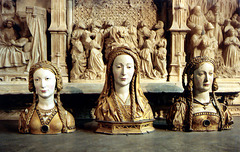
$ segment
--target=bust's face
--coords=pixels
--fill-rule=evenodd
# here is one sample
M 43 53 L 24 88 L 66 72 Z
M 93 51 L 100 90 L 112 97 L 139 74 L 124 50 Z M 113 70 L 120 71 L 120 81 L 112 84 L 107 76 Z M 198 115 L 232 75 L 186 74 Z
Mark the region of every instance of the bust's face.
M 122 87 L 130 84 L 131 81 L 134 73 L 134 62 L 133 58 L 129 55 L 120 55 L 116 57 L 113 63 L 112 69 L 114 78 L 115 87 L 117 86 L 115 85 Z
M 195 94 L 197 92 L 203 92 L 210 91 L 210 90 L 212 86 L 214 75 L 214 68 L 212 64 L 207 62 L 205 63 L 203 63 L 199 68 L 194 71 L 194 90 Z
M 56 84 L 56 79 L 54 74 L 50 71 L 46 69 L 41 68 L 37 70 L 36 70 L 33 75 L 35 90 L 36 88 L 36 92 L 38 95 L 39 96 L 43 98 L 47 98 L 54 95 L 55 88 Z

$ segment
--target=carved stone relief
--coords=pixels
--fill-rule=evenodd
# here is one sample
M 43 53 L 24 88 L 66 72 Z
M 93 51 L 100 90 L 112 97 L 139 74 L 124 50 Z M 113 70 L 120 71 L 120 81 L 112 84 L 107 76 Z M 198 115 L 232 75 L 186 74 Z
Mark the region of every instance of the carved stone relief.
M 91 76 L 95 68 L 104 73 L 104 66 L 102 61 L 106 62 L 109 50 L 118 46 L 127 46 L 133 48 L 138 52 L 141 59 L 141 64 L 142 68 L 141 75 L 142 79 L 164 79 L 166 82 L 167 70 L 167 60 L 166 62 L 167 54 L 167 41 L 164 37 L 164 23 L 156 20 L 157 16 L 156 12 L 157 8 L 151 0 L 143 1 L 138 1 L 134 0 L 128 1 L 123 1 L 117 0 L 105 2 L 106 1 L 99 1 L 95 4 L 90 1 L 87 2 L 78 0 L 76 4 L 74 16 L 75 27 L 79 24 L 84 24 L 87 26 L 82 35 L 77 39 L 80 39 L 86 56 L 85 62 L 88 62 L 83 76 L 77 77 L 71 76 L 71 81 L 75 81 L 78 79 L 90 79 L 103 78 L 102 74 L 96 77 Z M 91 31 L 92 21 L 99 21 L 99 37 Z M 95 37 L 101 38 L 101 44 L 96 49 Z M 76 48 L 75 45 L 74 30 L 71 39 L 73 47 L 72 50 Z M 70 74 L 77 73 L 73 71 L 80 71 L 75 68 L 76 63 L 73 63 L 73 68 Z M 85 67 L 85 63 L 82 63 L 82 67 Z M 96 50 L 97 54 L 93 53 Z M 99 63 L 97 65 L 93 62 Z M 91 48 L 95 47 L 95 49 Z
M 52 24 L 48 30 L 51 34 L 51 51 L 48 52 L 48 57 L 51 61 L 59 66 L 65 79 L 70 79 L 70 81 L 103 79 L 106 60 L 109 48 L 115 45 L 127 45 L 136 49 L 143 60 L 142 65 L 144 65 L 142 72 L 142 79 L 157 79 L 173 81 L 181 81 L 181 73 L 187 61 L 192 57 L 198 55 L 207 55 L 215 58 L 217 64 L 219 77 L 226 78 L 234 78 L 239 77 L 240 66 L 233 63 L 239 63 L 239 32 L 240 34 L 239 0 L 214 0 L 210 1 L 186 0 L 161 1 L 147 0 L 111 0 L 107 1 L 99 0 L 62 0 L 58 1 L 54 0 L 49 1 L 43 0 L 42 2 L 35 0 L 30 4 L 31 8 L 28 14 L 26 11 L 28 0 L 1 0 L 1 15 L 0 20 L 2 33 L 7 33 L 7 30 L 11 31 L 7 37 L 1 34 L 1 44 L 2 49 L 2 43 L 6 43 L 7 39 L 14 36 L 8 43 L 16 48 L 10 51 L 15 58 L 11 58 L 10 66 L 6 67 L 2 66 L 0 69 L 2 75 L 0 76 L 3 81 L 9 81 L 4 78 L 11 77 L 9 73 L 14 73 L 17 71 L 19 75 L 27 73 L 29 65 L 39 60 L 46 59 L 47 51 L 39 52 L 36 48 L 42 46 L 46 49 L 46 32 L 47 28 L 46 23 L 46 10 L 51 11 L 51 16 L 48 22 Z M 31 27 L 35 15 L 41 18 L 41 34 L 34 37 Z M 13 28 L 8 29 L 2 25 L 9 19 L 14 21 Z M 84 32 L 76 33 L 77 25 L 81 23 L 85 24 Z M 41 37 L 41 44 L 35 45 L 35 52 L 33 45 L 37 37 Z M 2 65 L 5 61 L 5 55 L 0 55 Z M 158 23 L 165 25 L 159 29 L 155 27 Z M 92 29 L 92 28 L 97 21 L 99 25 Z M 198 26 L 197 28 L 196 24 L 202 27 L 202 33 Z M 229 32 L 232 28 L 236 32 Z M 235 44 L 228 44 L 232 40 Z M 16 74 L 12 76 L 15 80 Z M 13 22 L 9 21 L 9 26 Z
M 15 1 L 7 0 L 3 0 L 1 19 L 3 21 L 1 26 L 0 37 L 0 76 L 3 81 L 27 81 L 28 72 L 31 65 L 36 63 L 42 60 L 46 60 L 47 56 L 46 33 L 46 9 L 34 6 L 35 7 L 25 7 L 25 13 L 20 12 L 16 12 L 16 5 Z
M 193 57 L 198 56 L 209 56 L 215 60 L 218 69 L 217 73 L 219 77 L 224 78 L 235 78 L 239 77 L 239 72 L 240 68 L 239 61 L 239 47 L 240 45 L 239 40 L 239 36 L 238 32 L 240 27 L 238 19 L 238 14 L 234 14 L 237 12 L 238 1 L 224 1 L 220 0 L 215 2 L 211 5 L 205 1 L 201 4 L 197 3 L 197 1 L 191 1 L 191 5 L 189 5 L 189 12 L 190 14 L 187 20 L 187 25 L 192 31 L 188 33 L 186 41 L 186 45 L 187 61 Z

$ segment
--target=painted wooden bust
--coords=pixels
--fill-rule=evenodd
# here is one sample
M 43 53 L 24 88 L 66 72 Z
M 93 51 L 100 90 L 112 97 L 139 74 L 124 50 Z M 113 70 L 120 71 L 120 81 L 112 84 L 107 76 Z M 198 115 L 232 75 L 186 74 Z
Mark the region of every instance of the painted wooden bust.
M 97 132 L 103 133 L 114 134 L 119 134 L 144 133 L 153 131 L 154 129 L 152 125 L 153 119 L 154 119 L 151 107 L 150 106 L 140 87 L 139 78 L 139 58 L 137 54 L 132 50 L 126 47 L 117 47 L 110 52 L 108 56 L 107 71 L 105 79 L 105 84 L 102 92 L 98 100 L 98 105 L 95 112 L 96 119 L 98 122 L 98 127 Z M 142 130 L 135 127 L 142 126 Z M 142 125 L 145 124 L 145 127 Z
M 19 126 L 18 128 L 20 133 L 44 134 L 51 134 L 66 133 L 75 131 L 75 121 L 73 116 L 67 111 L 63 108 L 60 99 L 60 92 L 62 88 L 62 78 L 58 69 L 58 68 L 53 65 L 48 61 L 42 61 L 32 66 L 29 73 L 29 91 L 33 93 L 33 105 L 23 111 L 20 115 L 19 122 Z M 57 95 L 56 100 L 54 97 L 55 91 Z
M 172 130 L 185 131 L 214 131 L 226 129 L 230 129 L 233 122 L 232 116 L 228 110 L 226 105 L 222 103 L 219 103 L 215 96 L 215 92 L 218 88 L 214 72 L 214 61 L 206 57 L 202 57 L 198 56 L 198 57 L 193 58 L 185 68 L 183 75 L 183 80 L 182 78 L 184 90 L 183 96 L 176 99 L 174 104 L 171 107 L 169 112 L 167 116 L 167 121 L 169 125 Z M 185 86 L 184 78 L 185 80 L 185 74 L 187 74 L 187 85 Z M 212 89 L 212 93 L 210 94 L 211 89 Z

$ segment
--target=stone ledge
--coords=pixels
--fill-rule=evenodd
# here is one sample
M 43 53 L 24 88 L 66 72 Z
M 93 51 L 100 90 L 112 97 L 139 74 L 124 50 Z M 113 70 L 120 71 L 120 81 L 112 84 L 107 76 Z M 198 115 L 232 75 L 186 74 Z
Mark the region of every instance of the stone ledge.
M 63 85 L 63 89 L 61 92 L 61 94 L 79 94 L 77 93 L 84 94 L 100 94 L 103 88 L 104 83 L 100 83 L 96 82 L 98 83 L 64 83 Z M 179 83 L 170 83 L 166 82 L 164 83 L 141 83 L 141 86 L 143 90 L 143 92 L 150 93 L 159 93 L 163 92 L 168 93 L 181 93 L 183 90 Z M 24 83 L 20 84 L 16 83 L 17 84 L 11 83 L 0 83 L 0 95 L 9 94 L 30 94 L 32 93 L 28 91 L 28 84 Z
M 91 83 L 87 81 L 85 82 L 87 83 L 64 83 L 63 85 L 63 89 L 60 94 L 79 94 L 77 93 L 84 94 L 100 94 L 102 90 L 104 83 L 99 81 L 94 82 L 96 83 Z M 146 82 L 141 82 L 141 86 L 144 93 L 180 93 L 184 90 L 183 89 L 180 82 L 160 82 L 158 83 L 153 81 L 150 81 Z M 0 95 L 11 94 L 30 94 L 32 93 L 28 91 L 28 84 L 26 83 L 6 83 L 1 82 L 0 85 Z M 239 81 L 235 81 L 227 82 L 223 81 L 225 82 L 218 82 L 219 88 L 220 89 L 216 92 L 222 93 L 235 92 L 240 92 L 240 85 Z

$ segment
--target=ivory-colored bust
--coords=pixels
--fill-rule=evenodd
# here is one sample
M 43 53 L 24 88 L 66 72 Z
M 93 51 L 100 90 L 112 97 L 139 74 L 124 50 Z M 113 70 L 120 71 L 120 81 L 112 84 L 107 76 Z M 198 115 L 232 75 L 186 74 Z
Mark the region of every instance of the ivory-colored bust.
M 33 93 L 34 97 L 32 106 L 26 109 L 20 115 L 18 128 L 21 133 L 44 134 L 49 134 L 66 133 L 75 131 L 75 121 L 72 115 L 62 107 L 62 104 L 60 100 L 60 91 L 62 88 L 62 79 L 59 70 L 55 66 L 51 64 L 51 62 L 46 61 L 42 61 L 32 66 L 29 73 L 29 90 Z M 57 97 L 55 100 L 54 95 L 56 91 Z
M 191 62 L 189 62 L 185 68 L 183 75 L 183 83 L 184 91 L 183 96 L 176 99 L 174 104 L 171 107 L 169 112 L 167 116 L 167 121 L 169 125 L 172 130 L 187 131 L 213 131 L 226 129 L 230 129 L 233 122 L 232 117 L 225 104 L 221 103 L 216 99 L 215 92 L 218 88 L 214 71 L 214 61 L 206 57 L 201 57 L 199 56 L 194 58 Z M 185 85 L 185 74 L 187 74 L 187 85 Z M 210 94 L 211 89 L 212 93 Z
M 118 47 L 110 52 L 108 58 L 107 71 L 105 83 L 103 90 L 98 100 L 98 105 L 95 112 L 96 119 L 99 123 L 102 122 L 99 126 L 100 130 L 96 132 L 104 132 L 105 127 L 101 124 L 108 121 L 111 125 L 118 124 L 117 128 L 121 128 L 119 126 L 122 122 L 126 127 L 126 123 L 132 126 L 137 123 L 141 125 L 140 121 L 153 121 L 154 117 L 150 106 L 140 87 L 139 78 L 139 59 L 138 54 L 126 47 Z M 119 133 L 133 133 L 130 128 L 126 131 L 119 129 Z M 155 129 L 151 126 L 145 130 L 151 131 Z

